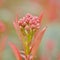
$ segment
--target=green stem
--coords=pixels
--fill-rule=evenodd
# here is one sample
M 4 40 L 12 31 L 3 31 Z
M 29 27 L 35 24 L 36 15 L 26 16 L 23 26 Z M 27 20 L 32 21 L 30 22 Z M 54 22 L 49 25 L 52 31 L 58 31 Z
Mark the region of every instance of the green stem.
M 26 47 L 25 51 L 26 55 L 29 55 L 30 53 L 30 48 L 27 41 L 26 42 L 25 49 Z
M 31 31 L 28 33 L 26 33 L 28 31 L 23 31 L 25 32 L 27 39 L 27 40 L 24 39 L 25 48 L 25 52 L 26 56 L 30 54 L 30 44 L 34 33 L 33 30 L 29 30 Z

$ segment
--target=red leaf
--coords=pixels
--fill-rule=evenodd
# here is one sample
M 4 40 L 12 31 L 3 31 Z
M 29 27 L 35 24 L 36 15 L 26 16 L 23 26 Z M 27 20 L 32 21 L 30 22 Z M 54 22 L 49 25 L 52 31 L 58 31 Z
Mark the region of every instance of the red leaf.
M 34 57 L 36 53 L 40 43 L 41 43 L 42 38 L 46 30 L 46 27 L 44 28 L 40 31 L 38 31 L 36 36 L 35 37 L 31 47 L 32 47 L 31 52 L 32 56 Z
M 44 14 L 43 13 L 42 11 L 39 17 L 40 23 L 42 22 L 42 18 Z
M 2 40 L 2 41 L 0 44 L 1 49 L 0 47 L 1 52 L 3 49 L 4 51 L 6 40 L 7 40 L 7 36 L 5 36 Z
M 18 18 L 19 18 L 18 14 L 16 14 L 15 22 L 18 22 Z
M 17 33 L 19 38 L 21 41 L 23 45 L 24 48 L 23 39 L 22 41 L 23 37 L 23 36 L 21 32 L 17 23 L 18 22 L 13 22 L 14 27 Z
M 22 33 L 21 35 L 20 30 L 18 24 L 15 22 L 13 22 L 14 27 L 17 33 L 20 40 L 22 40 Z
M 10 42 L 9 43 L 9 44 L 13 51 L 17 59 L 18 60 L 22 60 L 22 58 L 19 51 L 15 45 Z

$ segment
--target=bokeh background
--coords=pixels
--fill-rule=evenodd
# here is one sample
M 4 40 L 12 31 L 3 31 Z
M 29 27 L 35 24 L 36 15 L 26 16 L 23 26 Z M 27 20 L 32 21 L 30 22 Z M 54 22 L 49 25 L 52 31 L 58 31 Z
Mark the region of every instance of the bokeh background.
M 27 14 L 27 13 L 31 13 L 33 15 L 39 16 L 42 11 L 44 14 L 42 20 L 42 27 L 46 26 L 46 24 L 48 28 L 47 29 L 45 33 L 41 43 L 37 52 L 36 56 L 36 60 L 39 60 L 40 57 L 40 60 L 44 60 L 42 59 L 43 57 L 44 59 L 45 60 L 49 59 L 47 60 L 60 60 L 59 56 L 60 58 L 60 0 L 0 0 L 0 21 L 2 21 L 5 27 L 5 31 L 4 32 L 0 32 L 0 41 L 1 43 L 1 39 L 6 35 L 8 36 L 8 39 L 7 39 L 5 48 L 2 54 L 1 53 L 2 59 L 3 60 L 16 60 L 16 58 L 12 51 L 12 50 L 8 44 L 9 41 L 13 42 L 21 51 L 22 49 L 22 45 L 17 35 L 13 25 L 13 21 L 15 20 L 17 13 L 20 19 L 21 18 Z M 49 48 L 50 47 L 52 48 Z

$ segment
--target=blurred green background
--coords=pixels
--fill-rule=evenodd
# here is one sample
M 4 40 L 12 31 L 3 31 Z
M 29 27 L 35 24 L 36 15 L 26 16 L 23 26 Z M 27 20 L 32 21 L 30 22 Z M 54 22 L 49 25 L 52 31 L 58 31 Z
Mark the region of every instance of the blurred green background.
M 38 3 L 34 1 L 30 0 L 3 0 L 1 1 L 0 2 L 0 19 L 6 26 L 6 32 L 1 34 L 1 37 L 0 38 L 1 38 L 6 35 L 8 35 L 8 38 L 6 43 L 6 47 L 2 55 L 2 59 L 3 58 L 2 60 L 12 60 L 16 60 L 16 59 L 13 53 L 11 48 L 9 47 L 8 42 L 10 41 L 14 43 L 21 51 L 22 49 L 22 45 L 17 35 L 13 25 L 13 21 L 15 20 L 17 14 L 18 14 L 20 19 L 21 18 L 24 16 L 26 15 L 24 14 L 31 13 L 33 15 L 39 16 L 42 11 L 44 11 L 44 14 L 42 21 L 42 26 L 45 26 L 47 24 L 47 20 L 48 22 L 50 20 L 48 16 L 46 12 L 45 11 L 47 9 L 47 10 L 48 11 L 50 7 L 48 6 L 47 7 L 47 8 L 46 7 L 45 5 L 48 5 L 48 1 L 47 3 L 47 0 L 39 0 L 41 1 L 38 1 L 42 3 Z M 39 56 L 44 56 L 44 55 L 49 57 L 49 60 L 57 60 L 57 57 L 60 52 L 60 11 L 58 7 L 56 7 L 56 9 L 55 13 L 58 13 L 56 14 L 57 18 L 53 19 L 51 19 L 51 20 L 55 20 L 56 22 L 50 24 L 49 22 L 48 25 L 48 27 L 45 33 L 39 48 L 36 57 L 37 55 L 36 59 L 36 60 L 40 60 L 38 59 L 37 58 L 41 57 Z M 53 40 L 55 42 L 55 46 L 54 49 L 51 54 L 47 51 L 46 50 L 46 44 L 47 40 Z M 59 0 L 55 0 L 57 1 Z

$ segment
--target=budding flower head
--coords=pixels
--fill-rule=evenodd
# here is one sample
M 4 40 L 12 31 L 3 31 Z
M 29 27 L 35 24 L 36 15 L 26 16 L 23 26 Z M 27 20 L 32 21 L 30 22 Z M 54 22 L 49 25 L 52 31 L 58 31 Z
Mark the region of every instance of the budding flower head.
M 40 28 L 40 24 L 41 22 L 40 23 L 39 17 L 36 16 L 32 16 L 32 15 L 28 13 L 29 14 L 25 14 L 27 15 L 18 21 L 19 26 L 25 29 L 26 30 L 31 30 L 35 29 L 36 30 Z

